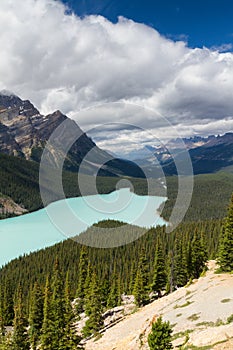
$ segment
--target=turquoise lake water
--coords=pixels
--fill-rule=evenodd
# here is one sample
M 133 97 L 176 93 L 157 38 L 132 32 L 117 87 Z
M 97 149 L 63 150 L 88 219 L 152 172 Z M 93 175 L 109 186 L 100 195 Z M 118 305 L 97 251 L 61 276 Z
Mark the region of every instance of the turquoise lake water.
M 148 228 L 154 226 L 167 224 L 159 215 L 157 210 L 167 198 L 154 196 L 137 196 L 128 189 L 120 189 L 109 194 L 72 198 L 56 202 L 51 204 L 46 208 L 24 215 L 18 217 L 0 220 L 0 266 L 21 255 L 35 251 L 55 244 L 82 232 L 93 224 L 106 219 L 120 220 L 130 224 Z

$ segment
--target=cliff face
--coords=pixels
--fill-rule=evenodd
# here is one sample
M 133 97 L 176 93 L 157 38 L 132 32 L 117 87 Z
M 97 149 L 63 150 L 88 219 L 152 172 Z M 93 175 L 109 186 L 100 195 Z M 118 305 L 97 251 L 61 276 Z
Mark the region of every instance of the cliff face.
M 33 148 L 43 147 L 45 141 L 47 141 L 49 137 L 59 124 L 64 121 L 67 117 L 63 116 L 61 112 L 56 112 L 51 115 L 45 116 L 41 115 L 39 111 L 27 100 L 23 101 L 18 97 L 13 95 L 9 96 L 0 94 L 0 152 L 6 153 L 10 155 L 19 155 L 23 156 L 27 159 L 31 159 Z
M 0 152 L 5 153 L 9 155 L 20 156 L 30 160 L 40 161 L 40 157 L 42 153 L 44 146 L 53 132 L 65 121 L 67 121 L 70 130 L 75 130 L 75 132 L 79 138 L 72 146 L 66 158 L 65 167 L 70 170 L 77 170 L 83 158 L 92 148 L 96 146 L 94 142 L 84 133 L 80 129 L 77 124 L 59 111 L 53 113 L 45 116 L 40 113 L 28 100 L 24 101 L 17 97 L 0 95 Z M 58 150 L 60 145 L 61 147 L 69 136 L 66 130 L 59 135 L 59 141 L 57 144 L 58 147 L 56 151 L 51 150 L 51 158 L 53 157 L 51 164 L 55 165 L 58 160 L 58 157 L 63 157 L 63 152 Z M 102 158 L 108 158 L 104 151 L 98 149 L 98 152 Z
M 91 149 L 92 151 L 92 156 L 85 160 L 82 171 L 91 175 L 96 174 L 100 168 L 99 174 L 111 176 L 122 175 L 137 177 L 144 177 L 143 173 L 134 163 L 118 159 L 114 159 L 106 152 L 98 148 L 92 140 L 79 128 L 77 124 L 59 111 L 53 113 L 45 116 L 38 111 L 28 99 L 24 101 L 13 94 L 6 92 L 0 92 L 0 153 L 4 153 L 25 158 L 29 160 L 39 161 L 45 145 L 52 133 L 65 121 L 68 126 L 60 129 L 56 142 L 56 148 L 50 149 L 50 156 L 51 164 L 56 166 L 60 159 L 65 159 L 64 166 L 65 170 L 78 171 L 81 162 Z M 68 154 L 64 154 L 62 145 L 66 144 L 70 137 L 76 140 L 71 147 Z
M 70 151 L 69 161 L 77 165 L 79 163 L 89 150 L 93 148 L 95 144 L 86 134 L 81 131 L 77 124 L 59 111 L 55 111 L 55 112 L 46 116 L 42 115 L 33 105 L 29 100 L 23 101 L 18 97 L 13 95 L 0 93 L 0 152 L 7 153 L 5 154 L 22 156 L 28 159 L 39 160 L 35 158 L 35 149 L 39 148 L 43 148 L 46 142 L 57 127 L 66 120 L 70 125 L 71 130 L 75 129 L 81 137 L 74 143 Z M 99 150 L 101 154 L 107 158 L 107 155 L 101 150 Z M 64 141 L 62 133 L 60 143 Z

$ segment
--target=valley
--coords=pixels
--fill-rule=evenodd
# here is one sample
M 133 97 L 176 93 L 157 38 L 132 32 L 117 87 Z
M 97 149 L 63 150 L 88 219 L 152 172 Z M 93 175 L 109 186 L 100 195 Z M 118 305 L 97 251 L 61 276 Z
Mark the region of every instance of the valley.
M 233 350 L 233 57 L 233 2 L 228 0 L 202 1 L 145 0 L 0 0 L 0 248 L 0 350 Z
M 55 317 L 61 322 L 60 332 L 62 341 L 66 343 L 69 337 L 70 349 L 128 349 L 149 349 L 147 339 L 152 324 L 160 315 L 172 325 L 173 333 L 172 343 L 174 348 L 193 349 L 227 349 L 232 337 L 231 310 L 230 306 L 232 282 L 231 275 L 215 274 L 216 260 L 221 254 L 225 258 L 224 242 L 221 234 L 225 221 L 230 195 L 233 191 L 233 177 L 230 158 L 231 154 L 231 133 L 218 138 L 211 136 L 204 141 L 200 138 L 185 140 L 194 166 L 194 189 L 190 188 L 190 178 L 182 174 L 183 196 L 192 196 L 189 208 L 181 201 L 176 209 L 178 213 L 187 210 L 182 222 L 170 233 L 165 230 L 176 202 L 179 186 L 178 178 L 173 171 L 174 164 L 167 159 L 161 163 L 166 177 L 145 178 L 134 163 L 113 159 L 96 172 L 96 166 L 110 157 L 98 147 L 95 162 L 85 162 L 84 172 L 79 173 L 79 167 L 88 150 L 97 146 L 85 133 L 65 158 L 62 174 L 63 196 L 54 187 L 57 174 L 56 160 L 60 158 L 53 149 L 50 155 L 47 174 L 43 182 L 49 198 L 45 209 L 40 195 L 40 157 L 50 134 L 56 126 L 68 118 L 59 112 L 46 116 L 41 115 L 30 102 L 12 95 L 2 97 L 1 102 L 3 106 L 0 123 L 2 130 L 0 146 L 0 200 L 2 208 L 0 215 L 0 227 L 2 247 L 0 277 L 0 318 L 2 326 L 1 344 L 11 350 L 17 328 L 17 317 L 30 329 L 37 327 L 33 334 L 21 327 L 23 350 L 30 343 L 45 350 L 49 339 L 53 339 L 51 350 L 60 349 L 60 341 L 54 327 Z M 131 300 L 132 315 L 124 316 L 124 311 L 121 319 L 104 330 L 105 315 L 118 308 L 125 308 L 123 298 Z M 65 199 L 72 213 L 78 212 L 79 220 L 73 221 L 62 206 Z M 126 208 L 119 210 L 125 201 L 123 193 L 128 194 Z M 195 153 L 201 169 L 195 171 Z M 90 184 L 96 182 L 97 196 Z M 177 150 L 178 163 L 183 159 Z M 51 326 L 50 330 L 44 328 L 48 321 Z M 51 310 L 47 317 L 45 311 L 47 306 Z M 218 158 L 223 166 L 211 166 L 218 163 Z M 17 316 L 16 310 L 19 306 L 21 314 Z M 222 266 L 228 266 L 223 258 Z M 217 312 L 212 314 L 213 304 Z M 49 218 L 51 209 L 54 216 Z M 117 197 L 120 205 L 117 210 Z M 229 152 L 224 151 L 229 146 Z

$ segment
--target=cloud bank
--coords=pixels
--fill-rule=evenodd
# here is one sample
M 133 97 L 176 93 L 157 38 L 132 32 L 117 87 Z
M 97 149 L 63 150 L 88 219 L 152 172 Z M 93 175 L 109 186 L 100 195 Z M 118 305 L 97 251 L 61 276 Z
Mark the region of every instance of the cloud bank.
M 0 64 L 0 89 L 11 90 L 23 98 L 28 98 L 45 113 L 59 109 L 66 114 L 76 118 L 79 124 L 85 129 L 97 124 L 108 121 L 135 122 L 134 115 L 113 113 L 112 106 L 104 116 L 93 111 L 85 116 L 76 113 L 84 108 L 111 102 L 126 101 L 150 108 L 168 119 L 180 132 L 182 136 L 194 133 L 202 134 L 224 132 L 233 128 L 233 54 L 220 48 L 190 49 L 185 41 L 174 41 L 160 35 L 155 29 L 121 17 L 115 25 L 102 16 L 89 16 L 82 18 L 70 13 L 61 2 L 52 0 L 23 0 L 23 6 L 19 0 L 0 0 L 0 21 L 1 25 L 0 40 L 1 47 Z M 156 117 L 146 115 L 143 119 L 144 127 L 152 130 L 157 128 Z

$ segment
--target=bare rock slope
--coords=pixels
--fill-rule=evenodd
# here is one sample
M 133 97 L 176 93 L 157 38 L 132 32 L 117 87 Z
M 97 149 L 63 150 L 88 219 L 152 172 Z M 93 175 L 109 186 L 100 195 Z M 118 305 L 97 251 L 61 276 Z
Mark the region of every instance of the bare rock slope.
M 183 345 L 182 349 L 212 349 L 216 350 L 225 349 L 233 349 L 233 275 L 227 274 L 216 274 L 216 261 L 209 261 L 206 275 L 194 281 L 191 285 L 179 289 L 173 293 L 158 300 L 140 309 L 135 313 L 125 317 L 122 321 L 106 331 L 101 338 L 96 341 L 92 339 L 87 342 L 85 346 L 85 350 L 148 350 L 147 337 L 151 329 L 151 324 L 161 314 L 164 320 L 169 320 L 173 327 L 173 346 L 178 349 Z
M 18 204 L 13 201 L 10 197 L 6 196 L 5 196 L 0 193 L 0 214 L 10 214 L 19 215 L 23 214 L 27 212 L 27 210 Z

